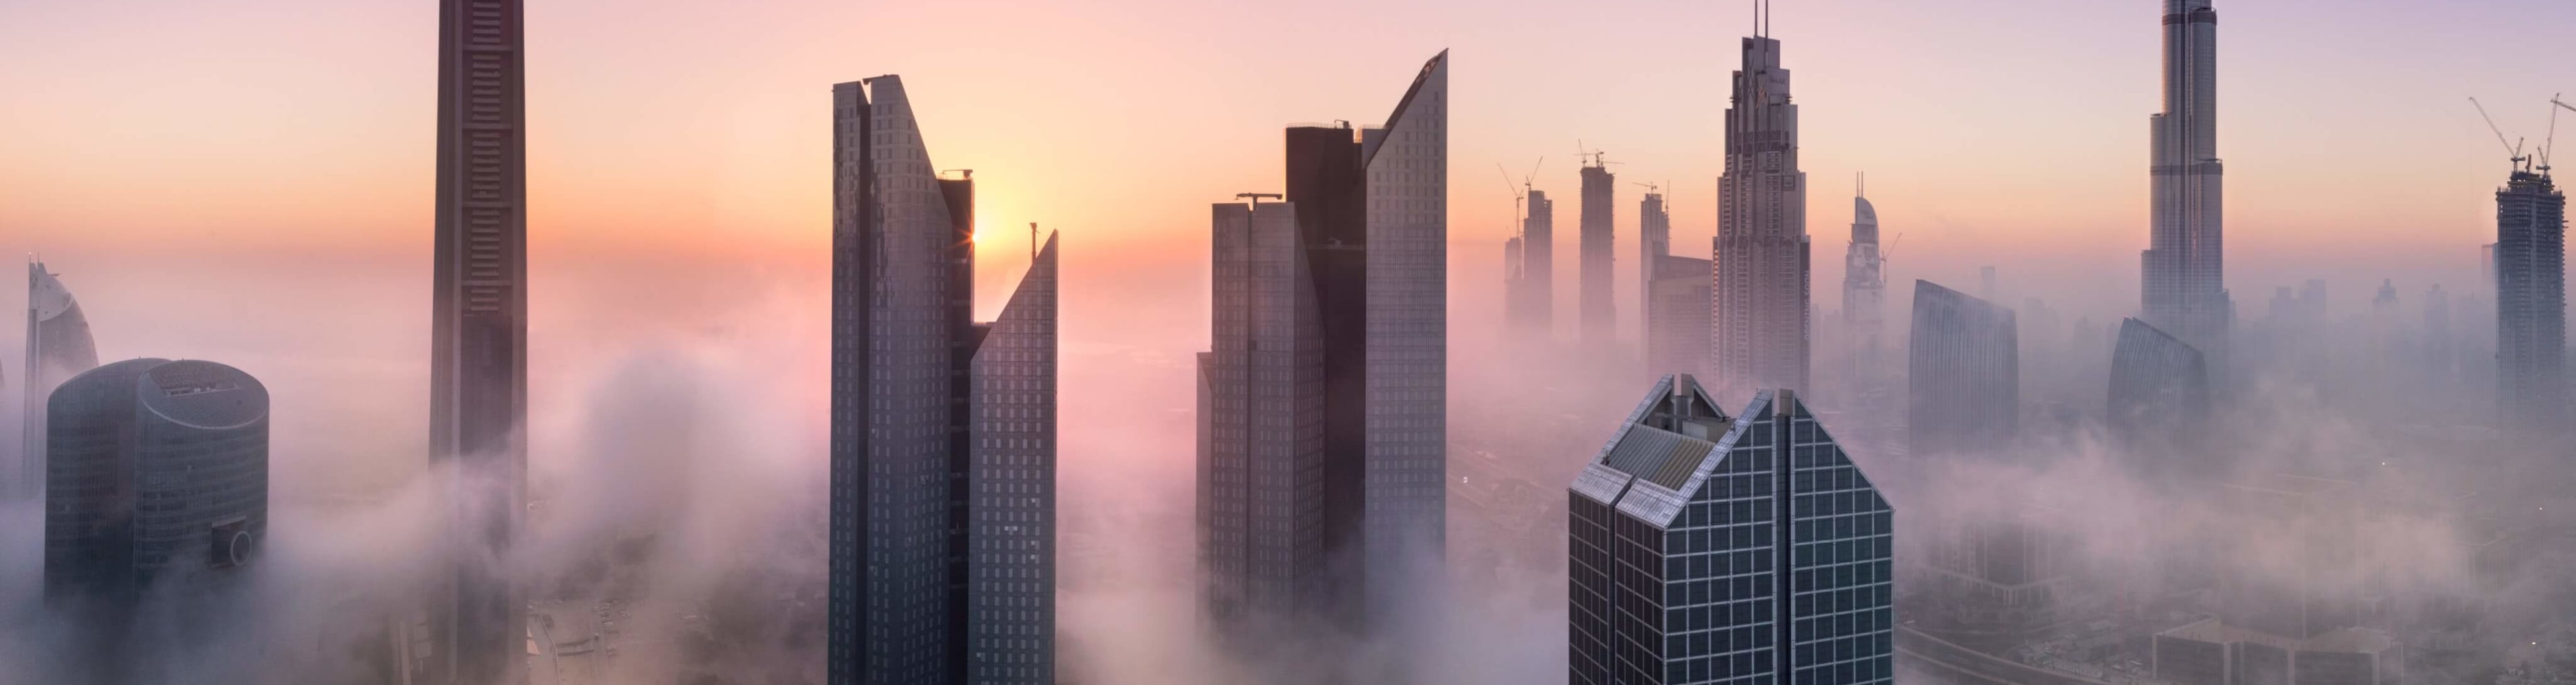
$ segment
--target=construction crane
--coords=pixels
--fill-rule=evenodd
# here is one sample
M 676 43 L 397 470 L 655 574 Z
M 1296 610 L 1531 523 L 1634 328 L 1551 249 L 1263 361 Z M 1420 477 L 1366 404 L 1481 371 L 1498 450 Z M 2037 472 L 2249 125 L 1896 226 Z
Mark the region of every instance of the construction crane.
M 2553 106 L 2548 132 L 2543 148 L 2539 151 L 2540 157 L 2540 165 L 2538 169 L 2546 176 L 2551 168 L 2550 160 L 2554 151 L 2554 131 L 2558 108 L 2562 108 L 2572 111 L 2576 111 L 2576 104 L 2569 104 L 2560 99 L 2560 94 L 2554 94 L 2550 101 Z
M 1511 180 L 1506 168 L 1497 162 L 1498 172 L 1502 173 L 1509 189 L 1515 192 L 1513 216 L 1516 226 L 1515 231 L 1526 231 L 1522 206 L 1533 186 L 1534 179 L 1539 167 L 1545 161 L 1543 156 L 1533 165 L 1532 170 L 1516 185 Z
M 1606 161 L 1606 151 L 1592 149 L 1585 145 L 1582 140 L 1578 138 L 1578 151 L 1577 155 L 1579 160 L 1588 160 L 1592 166 L 1605 166 L 1609 164 L 1619 164 L 1619 162 L 1612 162 Z
M 2522 141 L 2518 139 L 2510 144 L 2505 142 L 2506 136 L 2499 126 L 2494 123 L 2491 117 L 2474 96 L 2469 99 L 2498 138 L 2500 144 L 2506 148 L 2509 154 L 2511 162 L 2518 167 L 2528 159 L 2522 154 Z

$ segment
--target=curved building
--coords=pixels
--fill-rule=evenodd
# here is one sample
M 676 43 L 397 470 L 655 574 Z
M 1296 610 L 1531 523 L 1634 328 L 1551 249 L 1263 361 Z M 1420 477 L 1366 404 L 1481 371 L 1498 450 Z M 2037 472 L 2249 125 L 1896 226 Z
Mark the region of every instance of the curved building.
M 2019 410 L 2017 321 L 2015 311 L 1928 281 L 1917 280 L 1913 301 L 1908 360 L 1908 423 L 1911 454 L 1989 454 L 2006 448 L 2017 434 Z
M 43 262 L 30 262 L 29 273 L 26 360 L 22 369 L 24 390 L 22 448 L 16 467 L 0 474 L 0 498 L 32 497 L 44 491 L 45 465 L 45 398 L 61 381 L 98 366 L 94 344 L 83 311 L 55 274 L 48 272 Z
M 233 367 L 206 361 L 172 361 L 151 358 L 120 361 L 66 380 L 50 397 L 44 581 L 49 602 L 84 597 L 131 599 L 157 580 L 240 566 L 248 561 L 267 524 L 268 393 L 259 381 Z
M 2114 435 L 2134 446 L 2176 446 L 2202 431 L 2210 415 L 2208 363 L 2203 351 L 2148 323 L 2132 317 L 2121 322 L 2110 371 L 2107 403 L 2109 424 Z M 2162 470 L 2171 471 L 2182 467 L 2167 465 Z

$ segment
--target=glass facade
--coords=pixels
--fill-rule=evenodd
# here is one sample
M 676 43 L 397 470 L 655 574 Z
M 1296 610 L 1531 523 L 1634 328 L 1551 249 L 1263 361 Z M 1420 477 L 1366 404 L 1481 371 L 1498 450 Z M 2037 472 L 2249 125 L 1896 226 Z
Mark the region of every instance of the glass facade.
M 1892 508 L 1789 391 L 1761 391 L 1738 418 L 1727 418 L 1689 375 L 1667 376 L 1570 488 L 1569 591 L 1570 679 L 1577 684 L 1786 683 L 1825 685 L 1893 682 Z
M 2137 318 L 2123 320 L 2114 349 L 2107 406 L 2109 423 L 2114 434 L 2134 444 L 2168 441 L 2198 433 L 2198 425 L 2207 418 L 2209 407 L 2208 366 L 2200 350 Z
M 827 665 L 830 683 L 898 683 L 1035 682 L 1053 678 L 1054 284 L 1051 249 L 1043 254 L 1002 320 L 986 327 L 972 322 L 972 180 L 939 178 L 899 77 L 885 76 L 834 86 L 834 250 L 831 417 L 831 522 Z
M 1952 453 L 1990 453 L 2007 447 L 2017 433 L 2019 416 L 2017 323 L 2014 311 L 1927 281 L 1917 281 L 1913 300 L 1908 372 L 1909 402 L 1908 409 L 1909 451 L 1913 456 Z
M 1364 540 L 1366 607 L 1391 608 L 1421 596 L 1412 590 L 1438 581 L 1437 569 L 1423 567 L 1445 558 L 1447 346 L 1447 55 L 1444 51 L 1424 64 L 1383 128 L 1363 130 L 1367 237 Z
M 83 311 L 56 274 L 49 272 L 42 262 L 29 263 L 28 304 L 23 387 L 23 434 L 19 462 L 0 472 L 0 499 L 34 498 L 45 492 L 46 413 L 47 396 L 64 380 L 98 366 L 94 343 Z
M 257 380 L 232 367 L 207 361 L 147 359 L 129 360 L 94 369 L 64 383 L 50 398 L 51 439 L 46 506 L 45 585 L 49 601 L 90 595 L 132 600 L 158 577 L 182 569 L 228 569 L 247 563 L 267 528 L 269 393 Z

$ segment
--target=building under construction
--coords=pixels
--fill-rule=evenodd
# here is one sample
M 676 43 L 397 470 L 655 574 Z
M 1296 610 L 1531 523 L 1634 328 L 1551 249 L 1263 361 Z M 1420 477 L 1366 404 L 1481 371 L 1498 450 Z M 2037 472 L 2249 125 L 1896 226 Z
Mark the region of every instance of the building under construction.
M 1615 341 L 1614 255 L 1614 175 L 1610 173 L 1597 153 L 1589 163 L 1581 167 L 1580 266 L 1579 337 L 1586 345 L 1598 348 Z
M 2497 313 L 2498 417 L 2501 428 L 2520 434 L 2561 433 L 2569 415 L 2567 402 L 2565 288 L 2565 195 L 2555 187 L 2546 165 L 2535 168 L 2526 165 L 2513 171 L 2505 185 L 2497 190 L 2497 230 L 2494 251 Z

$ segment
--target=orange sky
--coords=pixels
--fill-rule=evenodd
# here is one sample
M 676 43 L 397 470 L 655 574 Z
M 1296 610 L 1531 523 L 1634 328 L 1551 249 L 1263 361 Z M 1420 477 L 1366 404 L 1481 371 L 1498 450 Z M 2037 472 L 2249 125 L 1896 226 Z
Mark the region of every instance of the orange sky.
M 710 3 L 568 0 L 529 6 L 530 230 L 539 262 L 604 254 L 697 253 L 817 269 L 828 226 L 826 104 L 830 83 L 886 73 L 904 74 L 940 167 L 977 169 L 988 237 L 986 300 L 1018 278 L 1027 221 L 1066 231 L 1068 267 L 1147 295 L 1203 283 L 1206 203 L 1279 186 L 1279 126 L 1295 121 L 1381 121 L 1418 63 L 1443 47 L 1453 50 L 1451 255 L 1459 284 L 1492 281 L 1511 206 L 1497 163 L 1523 173 L 1545 155 L 1539 186 L 1560 195 L 1561 253 L 1572 254 L 1573 153 L 1578 139 L 1622 162 L 1618 258 L 1633 267 L 1636 180 L 1672 183 L 1678 252 L 1705 251 L 1726 80 L 1750 13 L 1732 2 L 1314 2 L 1291 9 L 1199 1 Z M 49 252 L 229 246 L 300 259 L 354 253 L 425 255 L 430 221 L 434 2 L 274 0 L 217 3 L 107 0 L 0 6 L 0 184 L 0 247 Z M 1780 1 L 1775 23 L 1803 110 L 1818 302 L 1835 302 L 1851 174 L 1865 168 L 1887 232 L 1906 234 L 1895 277 L 1969 278 L 1977 264 L 2004 263 L 2008 277 L 2097 287 L 2106 303 L 2131 296 L 2144 229 L 2146 116 L 2156 109 L 2157 3 L 1998 0 L 1971 12 L 1906 0 Z M 2306 269 L 2461 279 L 2474 270 L 2503 156 L 2464 98 L 2479 94 L 2520 134 L 2541 137 L 2545 96 L 2576 85 L 2563 49 L 2480 34 L 2504 26 L 2531 37 L 2576 34 L 2576 4 L 2538 0 L 2456 3 L 2221 0 L 2221 154 L 2227 159 L 2231 283 L 2243 308 Z

